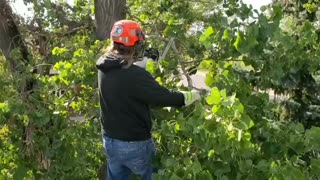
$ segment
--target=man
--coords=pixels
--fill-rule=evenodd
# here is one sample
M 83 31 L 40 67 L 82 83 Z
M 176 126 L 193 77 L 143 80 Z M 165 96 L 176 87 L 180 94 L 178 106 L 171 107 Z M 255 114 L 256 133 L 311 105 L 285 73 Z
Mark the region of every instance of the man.
M 144 180 L 151 179 L 153 168 L 151 164 L 151 159 L 155 151 L 155 147 L 152 140 L 151 131 L 152 126 L 149 105 L 163 107 L 169 106 L 174 107 L 181 107 L 189 105 L 199 99 L 200 95 L 196 91 L 184 92 L 169 90 L 159 85 L 155 79 L 142 67 L 134 64 L 143 57 L 144 53 L 145 37 L 139 24 L 133 21 L 127 20 L 122 20 L 114 23 L 111 33 L 111 44 L 106 54 L 100 57 L 96 64 L 98 71 L 98 76 L 101 119 L 104 147 L 107 155 L 108 167 L 107 171 L 109 180 L 116 180 L 129 179 L 130 174 L 140 175 Z M 146 57 L 141 64 L 145 66 Z

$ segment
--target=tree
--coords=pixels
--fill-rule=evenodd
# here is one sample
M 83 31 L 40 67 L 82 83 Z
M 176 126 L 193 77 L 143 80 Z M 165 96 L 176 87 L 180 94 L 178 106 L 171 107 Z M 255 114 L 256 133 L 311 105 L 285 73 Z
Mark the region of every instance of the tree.
M 270 6 L 262 8 L 262 12 L 254 11 L 248 6 L 236 0 L 223 1 L 147 0 L 142 1 L 128 0 L 126 12 L 129 18 L 140 22 L 148 35 L 148 47 L 157 47 L 162 53 L 171 39 L 175 46 L 169 50 L 166 57 L 157 64 L 151 63 L 146 67 L 162 86 L 183 90 L 192 88 L 192 83 L 187 87 L 181 85 L 181 75 L 189 76 L 196 71 L 206 75 L 205 83 L 210 89 L 209 93 L 204 89 L 201 102 L 179 109 L 172 108 L 154 109 L 153 136 L 158 147 L 158 151 L 155 161 L 159 171 L 153 175 L 155 179 L 320 179 L 319 127 L 311 127 L 299 122 L 299 117 L 286 116 L 282 102 L 269 100 L 268 89 L 291 93 L 296 90 L 303 92 L 315 88 L 310 86 L 301 87 L 308 83 L 301 74 L 311 74 L 318 85 L 317 72 L 320 56 L 316 24 L 304 19 L 295 20 L 296 16 L 286 14 L 282 10 L 283 4 Z M 20 53 L 11 53 L 10 61 L 0 53 L 0 179 L 90 179 L 99 177 L 98 171 L 105 160 L 100 133 L 95 62 L 110 42 L 105 39 L 109 36 L 99 28 L 94 28 L 92 17 L 97 13 L 92 0 L 77 0 L 73 7 L 61 1 L 34 0 L 35 17 L 30 21 L 16 20 L 15 23 L 29 51 L 30 64 L 20 76 L 13 77 L 14 71 L 11 71 L 11 62 L 23 62 Z M 22 98 L 18 86 L 31 74 L 36 84 L 26 100 Z M 33 68 L 39 69 L 47 67 L 60 73 L 53 74 L 43 73 L 32 73 Z M 0 35 L 0 39 L 15 39 L 7 32 L 7 36 Z M 73 118 L 75 114 L 84 117 L 80 119 Z M 298 104 L 293 110 L 302 110 Z M 307 106 L 315 110 L 318 106 Z M 111 25 L 111 21 L 102 25 Z M 73 88 L 79 84 L 81 88 Z M 301 99 L 307 98 L 305 93 Z M 98 35 L 103 40 L 97 40 Z
M 90 91 L 93 95 L 85 96 L 93 100 L 89 108 L 82 106 L 87 110 L 91 109 L 95 113 L 89 113 L 92 119 L 95 119 L 96 109 L 94 108 L 96 103 L 92 97 L 95 93 L 92 88 L 89 90 L 82 78 L 77 74 L 71 77 L 71 73 L 67 74 L 72 80 L 70 81 L 64 78 L 66 72 L 62 72 L 61 76 L 62 84 L 57 81 L 52 81 L 49 71 L 57 61 L 57 55 L 66 52 L 66 48 L 57 48 L 65 45 L 70 47 L 71 53 L 63 57 L 77 59 L 81 56 L 83 62 L 87 61 L 90 65 L 86 67 L 86 72 L 94 68 L 91 60 L 95 60 L 98 54 L 90 57 L 90 64 L 81 51 L 88 48 L 87 44 L 97 43 L 89 50 L 98 53 L 105 44 L 95 41 L 93 34 L 94 27 L 92 22 L 93 4 L 86 1 L 77 1 L 74 7 L 62 2 L 34 1 L 34 18 L 28 22 L 14 14 L 6 0 L 0 0 L 0 48 L 7 61 L 1 61 L 1 102 L 0 109 L 9 106 L 11 111 L 0 111 L 1 137 L 1 152 L 14 166 L 10 168 L 7 163 L 0 163 L 0 177 L 10 178 L 29 177 L 40 177 L 39 172 L 49 175 L 53 169 L 65 167 L 50 176 L 55 179 L 71 177 L 75 178 L 97 174 L 98 170 L 84 173 L 80 173 L 84 168 L 62 177 L 58 175 L 61 170 L 65 172 L 72 166 L 66 164 L 62 166 L 51 162 L 52 157 L 57 162 L 68 159 L 72 153 L 71 147 L 78 149 L 77 145 L 70 144 L 76 136 L 69 136 L 68 140 L 59 141 L 57 146 L 57 140 L 61 138 L 59 131 L 71 130 L 69 135 L 75 134 L 76 127 L 80 127 L 82 123 L 77 123 L 75 127 L 69 119 L 74 114 L 81 114 L 81 110 L 77 109 L 73 104 L 64 105 L 59 103 L 53 103 L 52 99 L 63 98 L 81 99 L 80 90 Z M 125 7 L 125 1 L 117 1 L 117 6 L 111 1 L 105 5 L 105 1 L 96 1 L 99 7 L 97 15 L 97 31 L 102 33 L 104 26 L 110 26 L 111 21 L 124 18 L 115 8 Z M 5 138 L 9 132 L 18 140 L 10 152 L 9 148 L 11 143 Z M 91 139 L 96 139 L 99 134 L 96 130 L 92 134 L 95 138 L 90 135 Z M 64 155 L 57 159 L 56 152 L 64 151 Z M 3 71 L 7 63 L 12 71 Z M 91 158 L 98 158 L 104 154 L 96 147 L 100 155 Z M 79 38 L 83 38 L 84 42 L 77 45 L 73 44 L 79 42 Z M 94 86 L 94 80 L 84 78 Z M 49 84 L 43 86 L 44 81 L 51 79 Z M 100 167 L 100 163 L 94 163 L 92 167 Z M 52 131 L 51 135 L 43 133 L 48 130 Z M 4 95 L 9 95 L 9 99 L 3 99 Z M 55 111 L 58 104 L 62 109 Z M 66 95 L 70 89 L 73 90 L 70 95 Z M 21 154 L 19 159 L 14 153 Z M 98 128 L 97 123 L 91 127 Z M 13 77 L 14 81 L 6 81 Z M 89 76 L 94 79 L 94 73 Z M 89 158 L 90 156 L 86 155 L 82 158 Z M 98 23 L 107 23 L 102 26 Z M 66 146 L 70 151 L 65 151 Z M 73 51 L 79 52 L 74 55 Z M 101 6 L 106 7 L 100 10 Z M 2 102 L 3 101 L 9 102 L 9 104 Z M 88 38 L 88 33 L 92 35 Z M 82 83 L 81 88 L 78 84 Z M 65 43 L 70 41 L 74 43 Z
M 314 107 L 318 107 L 320 103 L 318 87 L 319 87 L 318 74 L 320 67 L 317 63 L 313 64 L 318 55 L 316 47 L 320 41 L 320 29 L 314 25 L 319 21 L 317 14 L 319 10 L 319 1 L 298 0 L 294 1 L 279 0 L 272 3 L 275 5 L 280 4 L 283 11 L 282 23 L 287 26 L 282 26 L 283 31 L 289 35 L 292 39 L 296 39 L 298 42 L 307 37 L 308 41 L 301 44 L 302 52 L 307 52 L 315 55 L 311 57 L 305 56 L 297 58 L 296 65 L 290 67 L 296 70 L 284 72 L 284 76 L 278 86 L 282 88 L 281 93 L 290 94 L 290 100 L 284 103 L 287 111 L 284 113 L 287 118 L 297 120 L 303 123 L 306 127 L 319 126 L 320 122 L 319 109 Z M 295 31 L 293 27 L 299 25 L 302 29 Z M 305 36 L 310 31 L 309 37 Z M 283 84 L 288 86 L 284 88 Z

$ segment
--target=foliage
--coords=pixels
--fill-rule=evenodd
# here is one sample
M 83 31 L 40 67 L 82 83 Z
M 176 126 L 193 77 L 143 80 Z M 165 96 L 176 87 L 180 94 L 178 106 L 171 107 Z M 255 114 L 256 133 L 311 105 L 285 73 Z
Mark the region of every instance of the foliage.
M 170 49 L 167 57 L 158 64 L 148 64 L 148 69 L 161 84 L 169 88 L 186 89 L 180 82 L 180 75 L 187 76 L 196 73 L 205 73 L 209 92 L 203 91 L 203 100 L 195 104 L 181 109 L 169 108 L 155 109 L 153 113 L 154 119 L 153 136 L 159 148 L 154 162 L 159 168 L 158 173 L 154 174 L 154 179 L 314 179 L 320 178 L 320 145 L 318 139 L 320 135 L 319 120 L 318 80 L 319 52 L 318 28 L 315 22 L 281 11 L 286 6 L 277 4 L 262 8 L 262 13 L 236 0 L 224 1 L 220 0 L 210 1 L 173 1 L 169 0 L 153 1 L 134 1 L 128 0 L 128 17 L 141 22 L 149 36 L 148 46 L 163 50 L 170 38 L 174 38 L 178 54 Z M 108 41 L 95 41 L 89 15 L 93 14 L 92 1 L 77 0 L 73 9 L 64 3 L 56 4 L 46 1 L 35 1 L 35 9 L 42 29 L 32 33 L 24 23 L 20 25 L 33 56 L 33 67 L 27 67 L 24 77 L 11 71 L 5 59 L 0 56 L 0 140 L 0 177 L 4 179 L 71 179 L 96 179 L 104 157 L 100 134 L 98 107 L 98 98 L 95 63 L 104 48 L 108 45 Z M 37 85 L 29 96 L 19 91 L 19 85 L 25 77 L 33 75 Z M 63 19 L 72 22 L 85 24 L 78 30 L 73 32 L 72 27 L 61 27 L 61 16 L 53 9 L 58 5 L 67 11 Z M 289 95 L 289 101 L 272 101 L 264 90 L 270 90 Z M 36 43 L 44 32 L 46 36 L 47 50 L 44 54 Z M 309 11 L 315 11 L 313 1 L 304 7 Z M 82 115 L 85 120 L 72 120 L 72 117 Z M 49 67 L 58 72 L 57 74 L 47 74 Z M 40 71 L 36 74 L 31 73 L 35 66 Z

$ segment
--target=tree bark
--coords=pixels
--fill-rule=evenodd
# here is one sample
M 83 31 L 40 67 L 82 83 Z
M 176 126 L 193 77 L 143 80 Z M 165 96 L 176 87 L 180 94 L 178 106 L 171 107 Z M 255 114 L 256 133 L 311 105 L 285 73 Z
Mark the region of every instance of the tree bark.
M 112 26 L 116 21 L 127 18 L 126 17 L 126 0 L 94 0 L 95 9 L 95 13 L 96 37 L 99 40 L 104 40 L 108 38 L 110 34 Z

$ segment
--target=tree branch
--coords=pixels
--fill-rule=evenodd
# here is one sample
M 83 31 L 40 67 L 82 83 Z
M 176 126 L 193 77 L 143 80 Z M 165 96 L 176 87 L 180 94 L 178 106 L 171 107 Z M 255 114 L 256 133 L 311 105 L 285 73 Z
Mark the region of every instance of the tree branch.
M 183 64 L 183 59 L 177 49 L 175 44 L 175 40 L 174 42 L 173 40 L 172 47 L 174 51 L 178 57 L 179 58 L 178 60 L 181 65 L 181 69 L 187 80 L 188 86 L 189 88 L 193 88 L 193 85 L 192 80 L 186 69 L 185 64 Z

